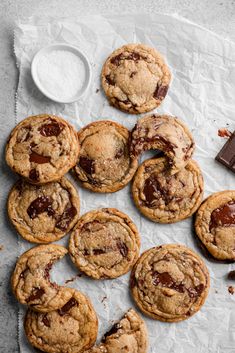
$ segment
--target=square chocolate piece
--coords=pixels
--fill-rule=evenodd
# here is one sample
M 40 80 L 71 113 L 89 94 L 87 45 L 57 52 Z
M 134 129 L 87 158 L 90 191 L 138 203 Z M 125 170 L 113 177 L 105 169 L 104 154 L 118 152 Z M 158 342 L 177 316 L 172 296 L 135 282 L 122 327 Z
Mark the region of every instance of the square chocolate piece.
M 215 158 L 217 161 L 224 165 L 233 172 L 235 173 L 235 130 L 229 139 L 222 148 Z

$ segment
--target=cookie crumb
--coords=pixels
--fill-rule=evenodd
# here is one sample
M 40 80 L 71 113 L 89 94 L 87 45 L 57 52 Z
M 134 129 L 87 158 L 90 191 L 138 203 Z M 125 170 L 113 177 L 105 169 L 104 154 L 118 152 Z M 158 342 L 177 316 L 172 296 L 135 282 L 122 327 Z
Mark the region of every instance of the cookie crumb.
M 218 131 L 218 136 L 221 137 L 227 138 L 231 137 L 232 133 L 231 131 L 230 131 L 226 128 L 220 128 Z
M 97 94 L 100 90 L 98 87 L 96 90 L 96 92 Z
M 228 289 L 228 291 L 232 296 L 235 292 L 235 288 L 233 286 L 229 286 Z
M 235 270 L 233 270 L 229 272 L 227 276 L 227 278 L 231 280 L 235 280 Z
M 78 278 L 82 277 L 82 274 L 78 274 L 76 275 L 70 279 L 66 280 L 65 283 L 66 284 L 72 282 Z

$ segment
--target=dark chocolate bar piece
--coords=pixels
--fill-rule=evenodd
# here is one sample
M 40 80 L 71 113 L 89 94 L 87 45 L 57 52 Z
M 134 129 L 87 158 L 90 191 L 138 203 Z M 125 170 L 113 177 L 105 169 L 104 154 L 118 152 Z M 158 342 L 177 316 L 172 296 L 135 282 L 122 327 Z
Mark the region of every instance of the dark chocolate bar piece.
M 225 144 L 221 150 L 217 155 L 215 158 L 217 161 L 224 165 L 233 172 L 235 173 L 235 130 L 229 139 Z

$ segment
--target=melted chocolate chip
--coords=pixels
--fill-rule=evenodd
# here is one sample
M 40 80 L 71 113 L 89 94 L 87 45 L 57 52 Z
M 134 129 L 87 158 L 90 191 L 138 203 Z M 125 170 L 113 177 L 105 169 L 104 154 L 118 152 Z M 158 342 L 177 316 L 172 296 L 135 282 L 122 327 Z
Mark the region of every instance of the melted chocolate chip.
M 137 61 L 141 59 L 142 58 L 139 53 L 133 52 L 131 54 L 124 58 L 127 60 L 132 60 Z
M 44 316 L 43 314 L 42 320 L 43 324 L 47 327 L 50 327 L 50 322 L 46 313 Z
M 111 77 L 110 75 L 106 75 L 105 78 L 108 84 L 114 86 L 115 86 L 115 82 Z
M 64 125 L 55 121 L 51 120 L 53 121 L 51 123 L 42 125 L 39 129 L 41 135 L 47 137 L 54 136 L 58 136 L 64 128 Z
M 88 174 L 90 175 L 94 173 L 95 169 L 94 171 L 94 161 L 86 157 L 82 157 L 82 155 L 79 160 L 79 164 L 82 169 Z
M 183 294 L 185 287 L 182 283 L 178 284 L 176 283 L 168 272 L 158 273 L 160 272 L 155 271 L 153 274 L 153 284 L 157 286 L 160 284 L 162 287 L 166 287 L 172 289 L 173 289 Z
M 33 151 L 32 150 L 29 156 L 29 161 L 32 162 L 39 164 L 42 164 L 49 163 L 51 159 L 51 157 L 41 155 Z
M 154 98 L 157 99 L 163 99 L 166 95 L 168 90 L 168 86 L 160 86 L 158 84 L 153 95 Z
M 235 226 L 235 201 L 233 200 L 216 209 L 211 213 L 211 218 L 209 226 L 210 231 L 211 230 L 220 226 L 224 227 L 228 227 Z
M 70 309 L 76 305 L 78 305 L 78 303 L 75 298 L 71 298 L 62 308 L 58 310 L 58 312 L 60 316 L 64 316 Z
M 45 292 L 46 291 L 42 288 L 33 288 L 33 290 L 30 295 L 27 299 L 26 301 L 27 303 L 33 301 L 37 299 L 40 299 Z
M 52 207 L 52 199 L 46 196 L 41 196 L 39 197 L 33 201 L 32 201 L 27 210 L 27 212 L 30 218 L 33 219 L 37 217 L 40 214 L 44 212 L 45 212 L 50 216 L 54 215 L 55 212 Z
M 119 323 L 115 323 L 112 327 L 108 332 L 104 334 L 104 337 L 102 338 L 102 342 L 104 342 L 108 336 L 115 334 L 120 328 L 120 327 Z
M 96 248 L 98 249 L 93 249 L 92 251 L 94 255 L 99 255 L 107 253 L 106 252 L 106 250 L 104 249 L 100 249 Z
M 120 62 L 123 58 L 123 54 L 121 53 L 111 59 L 110 62 L 115 65 L 117 66 L 121 63 Z
M 146 204 L 149 206 L 151 206 L 152 202 L 158 199 L 159 198 L 163 198 L 167 204 L 170 200 L 171 199 L 168 194 L 168 190 L 161 187 L 161 186 L 158 180 L 153 176 L 151 176 L 147 179 L 146 179 L 143 190 L 146 200 Z
M 60 229 L 62 231 L 66 231 L 69 226 L 69 225 L 75 216 L 76 216 L 77 212 L 76 208 L 74 206 L 68 205 L 63 213 L 59 218 L 56 224 L 56 227 Z
M 31 179 L 33 181 L 38 181 L 39 179 L 39 175 L 38 171 L 34 168 L 30 170 L 29 175 L 29 179 Z
M 117 247 L 120 253 L 123 257 L 126 257 L 128 254 L 128 248 L 125 243 L 120 240 L 118 240 L 117 243 Z
M 134 71 L 130 74 L 130 78 L 133 78 L 137 73 L 137 71 Z

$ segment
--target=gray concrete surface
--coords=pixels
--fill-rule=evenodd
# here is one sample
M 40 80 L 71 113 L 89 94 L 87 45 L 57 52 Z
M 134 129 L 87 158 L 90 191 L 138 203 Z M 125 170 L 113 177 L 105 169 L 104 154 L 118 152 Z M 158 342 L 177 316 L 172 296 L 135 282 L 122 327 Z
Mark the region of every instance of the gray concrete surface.
M 15 301 L 11 294 L 10 287 L 10 275 L 16 259 L 17 249 L 17 244 L 16 235 L 12 228 L 8 222 L 6 214 L 6 199 L 8 191 L 13 182 L 14 178 L 13 174 L 7 168 L 4 161 L 4 147 L 8 134 L 14 126 L 14 97 L 17 84 L 17 72 L 12 49 L 14 24 L 16 20 L 36 14 L 40 16 L 64 16 L 75 15 L 79 16 L 83 14 L 108 12 L 119 13 L 148 12 L 153 13 L 160 12 L 173 13 L 177 13 L 216 32 L 224 37 L 235 41 L 235 1 L 231 0 L 139 0 L 116 0 L 112 1 L 108 0 L 0 0 L 0 118 L 1 170 L 0 175 L 1 179 L 0 184 L 0 198 L 1 220 L 0 245 L 4 246 L 0 254 L 0 353 L 12 353 L 20 351 L 17 344 L 17 306 Z M 4 230 L 7 223 L 7 231 L 2 231 Z

